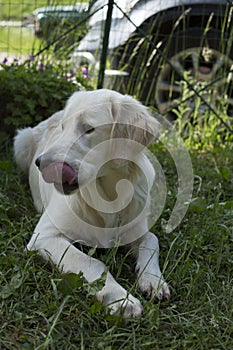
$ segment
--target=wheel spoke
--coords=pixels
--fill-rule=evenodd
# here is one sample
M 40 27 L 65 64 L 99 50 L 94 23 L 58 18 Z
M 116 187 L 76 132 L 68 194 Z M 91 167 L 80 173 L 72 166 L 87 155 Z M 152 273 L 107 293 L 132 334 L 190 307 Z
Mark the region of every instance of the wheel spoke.
M 176 72 L 181 73 L 179 74 L 183 77 L 185 70 L 184 68 L 178 60 L 172 60 L 171 63 L 172 63 L 172 67 L 174 67 Z
M 165 91 L 172 91 L 180 93 L 182 92 L 182 89 L 180 85 L 171 84 L 168 82 L 163 81 L 159 83 L 159 89 Z
M 175 99 L 177 100 L 172 100 L 165 102 L 163 102 L 158 105 L 159 109 L 162 114 L 165 113 L 173 108 L 177 106 L 180 100 L 181 99 Z
M 216 86 L 217 87 L 223 86 L 226 87 L 226 90 L 228 85 L 229 85 L 230 81 L 232 81 L 232 76 L 231 78 L 232 73 L 230 73 L 226 76 L 221 77 L 221 79 L 220 79 L 211 85 L 214 87 Z
M 227 81 L 227 77 L 220 77 L 222 78 L 218 80 L 212 84 L 212 87 L 216 87 L 214 86 L 218 87 L 222 85 L 226 85 Z
M 212 77 L 214 77 L 214 76 L 218 70 L 219 70 L 222 65 L 223 65 L 224 61 L 222 56 L 218 56 L 218 57 L 213 67 L 212 72 Z
M 191 55 L 193 67 L 193 73 L 194 77 L 198 75 L 197 74 L 199 73 L 199 61 L 198 56 L 194 53 L 191 54 Z

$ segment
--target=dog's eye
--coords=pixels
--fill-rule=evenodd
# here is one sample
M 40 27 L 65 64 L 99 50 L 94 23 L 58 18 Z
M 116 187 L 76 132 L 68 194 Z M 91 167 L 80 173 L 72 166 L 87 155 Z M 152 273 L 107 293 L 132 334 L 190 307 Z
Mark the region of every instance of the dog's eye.
M 83 125 L 83 130 L 85 134 L 90 134 L 95 131 L 95 128 L 93 126 L 86 124 Z
M 84 133 L 89 134 L 90 134 L 95 131 L 95 127 L 94 129 L 93 127 L 89 129 Z

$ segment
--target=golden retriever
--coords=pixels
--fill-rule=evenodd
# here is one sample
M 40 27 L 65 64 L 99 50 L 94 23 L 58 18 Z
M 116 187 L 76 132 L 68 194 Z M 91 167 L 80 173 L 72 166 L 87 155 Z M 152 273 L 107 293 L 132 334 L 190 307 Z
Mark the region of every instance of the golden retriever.
M 170 294 L 168 285 L 163 278 L 158 264 L 159 251 L 158 238 L 149 231 L 148 220 L 150 213 L 150 196 L 148 192 L 153 184 L 155 172 L 145 152 L 145 148 L 159 132 L 159 124 L 142 104 L 129 96 L 105 89 L 95 91 L 77 92 L 70 97 L 64 110 L 56 113 L 33 128 L 26 128 L 18 131 L 14 143 L 16 163 L 29 177 L 30 186 L 36 209 L 42 214 L 27 248 L 31 250 L 38 250 L 43 257 L 52 261 L 64 273 L 83 273 L 84 278 L 89 282 L 97 280 L 106 272 L 105 286 L 96 295 L 97 299 L 103 303 L 112 314 L 120 313 L 125 317 L 140 317 L 143 309 L 139 300 L 127 292 L 113 277 L 102 262 L 85 254 L 75 246 L 75 242 L 94 247 L 110 248 L 117 244 L 126 246 L 133 250 L 136 260 L 137 283 L 140 291 L 148 297 L 169 298 Z

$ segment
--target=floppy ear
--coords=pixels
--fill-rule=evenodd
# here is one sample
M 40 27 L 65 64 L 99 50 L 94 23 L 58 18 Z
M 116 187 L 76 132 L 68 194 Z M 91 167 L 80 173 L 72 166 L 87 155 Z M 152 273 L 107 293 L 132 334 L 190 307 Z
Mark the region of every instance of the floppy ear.
M 129 96 L 123 96 L 120 100 L 116 101 L 112 101 L 112 111 L 114 123 L 112 134 L 112 138 L 124 138 L 134 140 L 142 145 L 146 146 L 150 144 L 158 135 L 159 131 L 159 122 L 153 117 L 149 113 L 146 107 L 136 100 Z

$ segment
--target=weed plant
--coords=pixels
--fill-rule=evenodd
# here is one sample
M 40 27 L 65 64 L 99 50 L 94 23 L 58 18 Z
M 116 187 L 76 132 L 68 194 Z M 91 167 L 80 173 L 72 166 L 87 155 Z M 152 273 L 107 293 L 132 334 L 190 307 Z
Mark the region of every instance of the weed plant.
M 189 81 L 195 88 L 195 80 L 189 77 L 186 81 L 182 81 L 179 83 L 181 87 L 182 93 L 181 101 L 173 111 L 176 116 L 175 126 L 179 134 L 183 136 L 186 141 L 186 145 L 193 148 L 213 147 L 213 145 L 231 141 L 233 140 L 233 117 L 228 115 L 229 109 L 229 97 L 225 93 L 218 99 L 218 91 L 212 86 L 208 87 L 208 84 L 200 82 L 196 86 L 197 96 L 194 91 L 191 91 L 187 81 Z M 209 106 L 213 107 L 215 113 L 210 110 Z M 214 100 L 216 102 L 214 106 L 212 102 Z
M 63 109 L 68 98 L 73 92 L 84 89 L 93 89 L 87 79 L 82 76 L 82 72 L 73 72 L 67 65 L 52 59 L 49 55 L 38 58 L 30 55 L 28 61 L 23 64 L 19 64 L 17 58 L 13 64 L 8 65 L 6 58 L 0 66 L 0 101 L 1 106 L 0 113 L 0 124 L 2 133 L 4 131 L 13 136 L 16 128 L 21 128 L 25 126 L 32 126 L 41 121 L 47 118 L 57 111 Z

